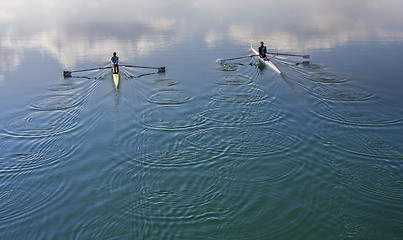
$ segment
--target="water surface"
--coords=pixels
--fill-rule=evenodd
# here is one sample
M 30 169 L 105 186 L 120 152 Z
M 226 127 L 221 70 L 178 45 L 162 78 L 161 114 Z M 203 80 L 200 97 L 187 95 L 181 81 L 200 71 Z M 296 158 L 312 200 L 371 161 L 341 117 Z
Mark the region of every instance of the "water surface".
M 403 39 L 401 13 L 403 6 L 399 1 L 356 1 L 351 3 L 324 1 L 255 1 L 246 3 L 229 1 L 117 1 L 113 12 L 109 1 L 44 1 L 38 3 L 22 0 L 0 4 L 0 109 L 0 238 L 5 239 L 353 239 L 399 239 L 402 232 L 402 211 L 403 111 L 401 89 Z M 250 46 L 257 47 L 260 41 L 265 41 L 271 51 L 311 55 L 310 62 L 303 63 L 304 59 L 278 56 L 271 60 L 283 71 L 280 76 L 251 57 L 222 63 L 216 59 L 250 55 Z M 166 68 L 165 74 L 152 69 L 121 67 L 121 86 L 115 90 L 109 70 L 77 73 L 70 78 L 63 78 L 62 71 L 106 66 L 114 50 L 119 54 L 121 63 Z

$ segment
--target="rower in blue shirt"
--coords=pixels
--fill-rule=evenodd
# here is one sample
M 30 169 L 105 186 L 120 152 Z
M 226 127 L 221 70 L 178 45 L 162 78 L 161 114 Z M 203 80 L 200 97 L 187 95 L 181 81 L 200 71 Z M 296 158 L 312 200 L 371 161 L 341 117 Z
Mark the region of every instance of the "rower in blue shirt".
M 267 60 L 267 55 L 266 57 L 267 50 L 266 45 L 265 47 L 263 42 L 261 42 L 261 44 L 259 48 L 258 47 L 259 55 L 260 57 L 266 60 Z
M 116 52 L 114 52 L 113 55 L 112 59 L 111 57 L 112 67 L 112 73 L 118 73 L 119 71 L 118 65 L 119 61 L 119 57 L 116 56 Z

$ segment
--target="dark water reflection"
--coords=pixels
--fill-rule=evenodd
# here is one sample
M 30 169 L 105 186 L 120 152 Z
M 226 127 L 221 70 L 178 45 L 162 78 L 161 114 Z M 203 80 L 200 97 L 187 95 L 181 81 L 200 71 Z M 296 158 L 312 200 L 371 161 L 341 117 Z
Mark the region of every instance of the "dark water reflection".
M 297 5 L 292 1 L 256 1 L 247 3 L 230 1 L 154 1 L 114 2 L 119 8 L 112 12 L 110 3 L 71 1 L 3 3 L 0 13 L 0 108 L 0 239 L 319 239 L 397 239 L 401 236 L 402 212 L 403 110 L 401 92 L 402 58 L 398 52 L 403 49 L 402 38 L 401 3 L 397 1 L 356 1 L 352 2 L 302 1 Z M 271 60 L 282 70 L 281 76 L 250 57 L 222 64 L 215 59 L 250 55 L 249 47 L 263 40 L 275 51 L 312 55 L 311 61 L 304 63 L 298 58 L 275 57 Z M 61 76 L 62 71 L 105 66 L 113 51 L 117 51 L 123 63 L 167 68 L 167 72 L 121 67 L 120 89 L 115 89 L 109 71 L 84 72 L 67 79 Z M 254 14 L 258 6 L 266 14 Z

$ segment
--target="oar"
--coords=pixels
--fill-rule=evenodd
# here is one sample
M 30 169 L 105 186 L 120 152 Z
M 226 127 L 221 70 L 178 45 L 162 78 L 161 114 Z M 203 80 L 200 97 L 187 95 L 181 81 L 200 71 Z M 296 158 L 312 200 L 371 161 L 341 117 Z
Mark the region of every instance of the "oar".
M 278 55 L 289 56 L 303 57 L 305 59 L 309 59 L 310 57 L 310 55 L 302 55 L 294 54 L 278 53 L 271 53 L 269 52 L 268 54 Z
M 237 57 L 225 59 L 219 59 L 220 62 L 224 62 L 227 61 L 240 59 L 245 58 L 257 56 L 258 55 L 249 55 L 245 56 Z
M 102 67 L 87 69 L 80 70 L 70 71 L 64 71 L 63 74 L 64 77 L 71 77 L 72 72 L 73 73 L 80 72 L 89 71 L 100 70 L 104 69 L 111 68 L 110 66 L 108 67 Z
M 122 65 L 120 66 L 127 67 L 140 68 L 153 69 L 157 69 L 159 73 L 160 72 L 165 72 L 165 67 L 154 67 L 142 66 L 126 65 Z

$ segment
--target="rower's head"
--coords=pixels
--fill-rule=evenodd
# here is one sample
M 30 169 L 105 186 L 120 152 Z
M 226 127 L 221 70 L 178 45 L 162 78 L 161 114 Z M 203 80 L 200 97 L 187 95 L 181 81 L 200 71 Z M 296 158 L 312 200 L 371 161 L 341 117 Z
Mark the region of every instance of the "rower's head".
M 260 44 L 263 46 L 264 44 L 263 40 Z
M 114 51 L 113 56 L 116 56 L 116 52 L 115 53 Z

